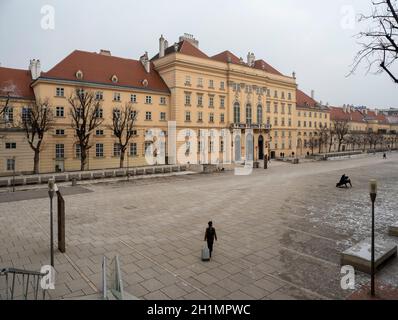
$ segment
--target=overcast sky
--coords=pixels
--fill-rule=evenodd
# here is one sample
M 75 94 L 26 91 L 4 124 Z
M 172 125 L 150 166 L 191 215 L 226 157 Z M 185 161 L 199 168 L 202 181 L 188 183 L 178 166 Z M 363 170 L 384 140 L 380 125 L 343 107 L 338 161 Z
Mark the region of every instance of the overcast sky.
M 27 68 L 30 58 L 40 58 L 43 70 L 48 70 L 73 50 L 77 49 L 97 52 L 101 49 L 110 49 L 113 55 L 136 59 L 147 50 L 152 57 L 158 51 L 158 39 L 162 33 L 171 45 L 185 32 L 192 34 L 200 41 L 200 49 L 210 56 L 227 49 L 245 59 L 248 51 L 254 52 L 257 58 L 262 58 L 286 75 L 291 75 L 292 71 L 296 72 L 299 88 L 309 93 L 314 89 L 316 100 L 333 105 L 351 104 L 384 107 L 398 107 L 398 87 L 384 74 L 380 75 L 366 74 L 363 67 L 356 75 L 347 78 L 353 58 L 359 47 L 354 36 L 364 27 L 353 22 L 352 15 L 370 11 L 370 0 L 336 0 L 330 1 L 308 0 L 189 0 L 147 0 L 143 1 L 127 0 L 0 0 L 0 62 L 3 67 Z M 42 29 L 43 16 L 41 10 L 46 4 L 54 7 L 54 29 Z

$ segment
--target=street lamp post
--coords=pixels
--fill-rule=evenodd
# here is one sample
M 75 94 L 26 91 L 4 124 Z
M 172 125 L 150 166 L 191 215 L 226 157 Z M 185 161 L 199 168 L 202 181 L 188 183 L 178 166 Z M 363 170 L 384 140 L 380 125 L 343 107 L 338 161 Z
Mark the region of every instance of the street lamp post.
M 54 257 L 53 238 L 53 198 L 55 190 L 55 184 L 54 179 L 50 179 L 48 183 L 48 188 L 49 188 L 48 192 L 50 200 L 50 244 L 51 266 L 54 267 Z
M 374 207 L 377 194 L 377 181 L 375 180 L 370 180 L 370 196 L 372 203 L 372 224 L 371 245 L 371 296 L 374 297 L 375 295 L 375 234 L 374 230 L 375 226 L 375 216 L 374 212 L 375 206 Z

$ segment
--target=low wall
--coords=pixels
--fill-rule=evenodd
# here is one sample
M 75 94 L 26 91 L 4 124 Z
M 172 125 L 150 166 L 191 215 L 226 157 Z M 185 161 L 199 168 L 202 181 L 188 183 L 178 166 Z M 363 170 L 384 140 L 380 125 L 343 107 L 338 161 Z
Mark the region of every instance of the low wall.
M 30 175 L 26 176 L 20 175 L 13 177 L 0 177 L 0 187 L 6 187 L 41 184 L 47 184 L 49 180 L 53 178 L 56 182 L 66 182 L 75 180 L 79 181 L 84 180 L 97 180 L 107 178 L 114 178 L 130 176 L 146 175 L 167 173 L 187 171 L 187 165 L 166 165 L 164 166 L 158 166 L 117 169 L 88 171 L 70 172 L 47 174 Z

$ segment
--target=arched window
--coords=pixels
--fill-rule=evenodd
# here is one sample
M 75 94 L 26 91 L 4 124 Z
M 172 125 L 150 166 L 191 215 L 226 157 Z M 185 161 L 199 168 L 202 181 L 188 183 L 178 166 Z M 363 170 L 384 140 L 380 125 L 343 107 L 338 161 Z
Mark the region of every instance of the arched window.
M 246 124 L 251 125 L 252 123 L 252 108 L 250 104 L 247 104 L 246 107 Z
M 240 123 L 240 105 L 237 101 L 234 105 L 234 123 Z
M 259 104 L 257 107 L 257 122 L 258 124 L 262 124 L 263 122 L 263 115 L 262 106 Z

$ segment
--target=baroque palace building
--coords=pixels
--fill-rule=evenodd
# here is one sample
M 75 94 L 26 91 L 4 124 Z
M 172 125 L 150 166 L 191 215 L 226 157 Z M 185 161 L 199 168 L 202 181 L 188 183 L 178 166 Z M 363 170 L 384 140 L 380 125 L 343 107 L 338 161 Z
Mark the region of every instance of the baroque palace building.
M 219 155 L 217 161 L 225 161 L 226 143 L 231 143 L 233 155 L 226 156 L 238 162 L 249 160 L 260 160 L 267 156 L 294 155 L 296 147 L 296 81 L 295 76 L 285 76 L 261 59 L 255 59 L 254 53 L 249 53 L 245 62 L 227 50 L 212 57 L 199 50 L 198 41 L 190 35 L 183 35 L 179 41 L 170 46 L 162 36 L 159 41 L 159 53 L 151 59 L 145 54 L 138 60 L 115 57 L 108 51 L 102 50 L 98 53 L 74 51 L 47 72 L 41 72 L 40 60 L 31 60 L 29 70 L 19 70 L 0 67 L 0 88 L 1 104 L 10 96 L 9 105 L 0 124 L 0 174 L 9 174 L 14 170 L 25 173 L 33 172 L 33 154 L 20 127 L 20 119 L 35 100 L 49 99 L 53 109 L 54 119 L 53 127 L 45 136 L 40 156 L 40 172 L 71 171 L 80 169 L 79 148 L 76 136 L 71 126 L 69 98 L 77 88 L 94 92 L 101 105 L 100 117 L 104 119 L 102 126 L 93 132 L 88 162 L 88 169 L 119 168 L 119 153 L 117 140 L 111 129 L 113 110 L 131 102 L 138 113 L 134 135 L 129 146 L 126 166 L 146 166 L 145 151 L 148 147 L 145 137 L 149 130 L 158 129 L 167 137 L 168 121 L 176 121 L 177 132 L 184 132 L 178 135 L 177 150 L 186 150 L 187 136 L 200 136 L 207 128 L 209 137 L 208 144 L 200 141 L 195 145 L 189 145 L 191 154 L 215 153 Z M 223 131 L 231 134 L 230 142 L 224 139 Z M 169 158 L 168 163 L 174 163 L 178 160 Z M 278 134 L 272 137 L 271 128 Z
M 87 169 L 99 169 L 118 168 L 120 164 L 120 147 L 111 127 L 114 111 L 129 103 L 137 113 L 133 136 L 129 144 L 124 166 L 142 166 L 148 164 L 145 156 L 152 143 L 147 138 L 154 131 L 165 137 L 175 134 L 169 124 L 175 122 L 177 138 L 176 155 L 169 153 L 167 142 L 161 146 L 166 154 L 166 162 L 171 164 L 179 162 L 204 163 L 211 161 L 221 163 L 230 161 L 240 163 L 249 160 L 258 161 L 266 158 L 278 158 L 307 156 L 311 151 L 321 125 L 329 127 L 340 111 L 324 106 L 297 88 L 295 73 L 287 77 L 251 52 L 245 61 L 228 50 L 210 57 L 199 49 L 199 43 L 193 36 L 185 34 L 177 42 L 170 46 L 163 36 L 159 39 L 159 51 L 152 59 L 146 53 L 136 60 L 112 56 L 110 51 L 102 50 L 98 53 L 75 50 L 47 72 L 41 72 L 40 60 L 30 60 L 29 70 L 22 70 L 0 67 L 0 109 L 9 98 L 8 106 L 0 119 L 0 175 L 8 175 L 15 171 L 19 173 L 31 173 L 33 168 L 33 153 L 21 128 L 21 118 L 27 115 L 34 101 L 49 99 L 54 116 L 53 128 L 46 133 L 40 153 L 40 173 L 80 170 L 78 139 L 71 125 L 71 107 L 68 100 L 77 88 L 93 92 L 101 105 L 98 115 L 104 122 L 92 134 L 88 158 Z M 370 111 L 356 126 L 367 129 L 372 125 L 376 131 L 381 126 L 391 128 Z M 350 121 L 356 122 L 356 117 L 349 117 Z M 345 115 L 348 109 L 341 109 Z

